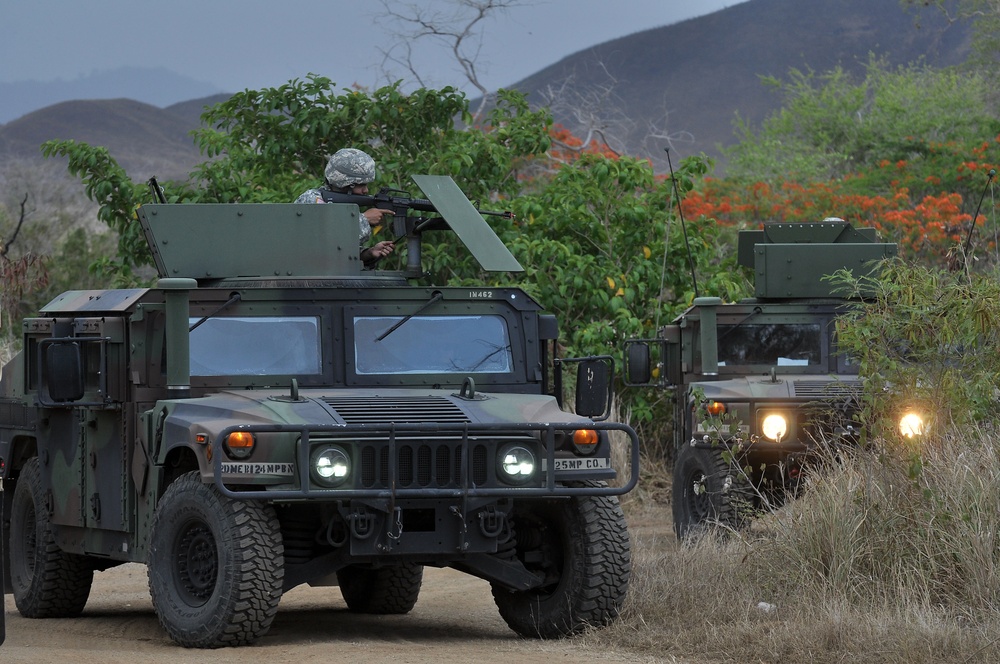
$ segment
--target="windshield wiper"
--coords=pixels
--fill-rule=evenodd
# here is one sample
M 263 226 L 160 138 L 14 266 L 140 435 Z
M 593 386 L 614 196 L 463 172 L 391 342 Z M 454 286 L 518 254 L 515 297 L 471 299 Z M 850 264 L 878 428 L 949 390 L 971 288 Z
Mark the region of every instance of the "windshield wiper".
M 756 305 L 749 314 L 741 320 L 736 323 L 729 326 L 727 330 L 718 336 L 718 341 L 720 341 L 745 323 L 750 319 L 755 316 L 762 313 L 762 308 Z
M 405 316 L 399 321 L 375 339 L 376 342 L 380 342 L 410 319 L 420 314 L 433 304 L 442 299 L 443 299 L 443 293 L 438 291 L 433 294 L 431 299 L 425 303 L 414 312 Z
M 241 295 L 237 292 L 232 295 L 230 299 L 215 310 L 202 318 L 189 327 L 189 333 L 208 320 L 235 303 L 241 301 Z

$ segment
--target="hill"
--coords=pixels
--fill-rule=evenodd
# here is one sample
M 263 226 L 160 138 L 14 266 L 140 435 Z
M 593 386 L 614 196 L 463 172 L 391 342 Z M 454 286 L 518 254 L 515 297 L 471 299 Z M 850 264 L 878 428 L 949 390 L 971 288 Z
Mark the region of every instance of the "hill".
M 753 0 L 711 14 L 603 43 L 570 56 L 511 87 L 528 92 L 533 103 L 549 103 L 559 110 L 558 119 L 582 136 L 586 125 L 573 116 L 584 116 L 588 101 L 603 100 L 596 116 L 605 123 L 604 134 L 617 137 L 619 149 L 636 156 L 647 157 L 664 168 L 663 149 L 669 145 L 682 156 L 701 152 L 718 157 L 719 146 L 733 143 L 733 123 L 738 115 L 755 126 L 782 103 L 780 97 L 761 83 L 760 76 L 784 77 L 792 69 L 821 72 L 838 66 L 861 76 L 871 53 L 895 65 L 921 61 L 936 68 L 958 65 L 968 57 L 971 33 L 966 25 L 949 25 L 935 9 L 926 9 L 917 16 L 902 11 L 898 0 Z M 610 90 L 604 99 L 593 91 Z
M 969 53 L 970 31 L 967 25 L 949 25 L 935 9 L 924 9 L 916 23 L 914 15 L 902 11 L 898 0 L 752 0 L 711 14 L 635 34 L 584 49 L 508 87 L 525 92 L 533 103 L 549 105 L 557 121 L 582 136 L 594 128 L 619 152 L 651 159 L 659 172 L 667 169 L 663 149 L 669 145 L 675 158 L 702 152 L 719 158 L 722 146 L 733 143 L 733 123 L 737 115 L 755 125 L 780 106 L 781 98 L 761 83 L 760 76 L 784 77 L 790 69 L 825 71 L 837 66 L 861 75 L 871 53 L 893 64 L 921 61 L 938 68 L 962 63 Z M 0 127 L 0 160 L 37 157 L 39 144 L 48 139 L 73 139 L 106 146 L 134 178 L 158 177 L 164 179 L 184 177 L 201 159 L 188 133 L 198 126 L 201 108 L 226 98 L 222 93 L 163 108 L 127 99 L 62 102 L 30 113 Z
M 189 99 L 209 96 L 220 92 L 215 86 L 179 75 L 164 67 L 145 68 L 129 66 L 94 73 L 71 80 L 0 82 L 0 123 L 9 122 L 35 110 L 67 100 L 76 99 L 114 98 L 123 96 L 122 91 L 127 91 L 130 98 L 160 107 L 166 106 L 180 99 Z
M 178 179 L 186 177 L 191 168 L 202 159 L 189 133 L 199 126 L 199 115 L 204 107 L 226 99 L 228 95 L 222 94 L 161 108 L 128 99 L 83 100 L 62 102 L 31 113 L 0 127 L 0 158 L 32 159 L 40 156 L 40 145 L 49 139 L 72 140 L 107 147 L 111 154 L 134 178 L 156 176 L 163 179 Z

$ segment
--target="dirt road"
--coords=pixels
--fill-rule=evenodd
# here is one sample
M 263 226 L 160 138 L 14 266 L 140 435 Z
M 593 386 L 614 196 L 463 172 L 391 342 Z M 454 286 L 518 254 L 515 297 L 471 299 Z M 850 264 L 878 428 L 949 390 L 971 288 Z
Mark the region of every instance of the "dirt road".
M 596 653 L 576 640 L 541 641 L 518 638 L 502 621 L 493 603 L 488 582 L 452 571 L 426 568 L 421 595 L 413 612 L 402 616 L 376 616 L 348 613 L 338 588 L 298 587 L 284 595 L 270 632 L 253 647 L 209 651 L 182 649 L 169 640 L 159 625 L 149 596 L 144 565 L 128 564 L 97 574 L 88 604 L 79 619 L 27 620 L 18 615 L 11 595 L 5 597 L 7 640 L 0 648 L 0 662 L 7 664 L 54 662 L 61 664 L 134 664 L 140 662 L 181 664 L 186 662 L 295 664 L 343 662 L 459 664 L 470 662 L 565 663 L 585 661 L 637 662 L 624 653 Z

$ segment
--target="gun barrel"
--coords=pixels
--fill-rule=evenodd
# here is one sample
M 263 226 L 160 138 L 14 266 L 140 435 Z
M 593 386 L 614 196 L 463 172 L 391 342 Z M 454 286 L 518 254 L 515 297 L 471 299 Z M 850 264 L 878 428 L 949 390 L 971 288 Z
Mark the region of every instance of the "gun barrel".
M 390 195 L 382 191 L 374 195 L 351 194 L 327 191 L 323 191 L 324 201 L 328 203 L 352 203 L 361 206 L 367 206 L 398 211 L 411 209 L 421 211 L 439 213 L 433 203 L 429 200 Z M 509 219 L 516 218 L 512 211 L 504 211 L 482 210 L 476 204 L 476 210 L 483 215 L 497 216 Z

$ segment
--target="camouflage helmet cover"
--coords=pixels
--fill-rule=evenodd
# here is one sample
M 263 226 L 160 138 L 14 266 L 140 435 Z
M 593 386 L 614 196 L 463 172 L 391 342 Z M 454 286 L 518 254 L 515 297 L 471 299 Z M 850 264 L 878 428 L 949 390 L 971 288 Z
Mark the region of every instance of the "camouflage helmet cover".
M 372 157 L 360 150 L 352 148 L 344 148 L 339 150 L 329 158 L 324 174 L 327 182 L 332 187 L 338 189 L 345 189 L 360 184 L 366 184 L 372 182 L 376 177 L 375 163 Z

